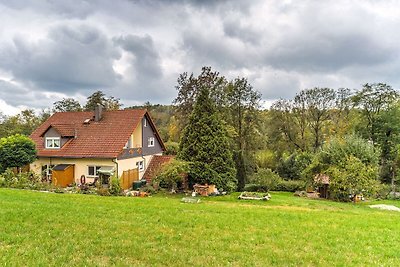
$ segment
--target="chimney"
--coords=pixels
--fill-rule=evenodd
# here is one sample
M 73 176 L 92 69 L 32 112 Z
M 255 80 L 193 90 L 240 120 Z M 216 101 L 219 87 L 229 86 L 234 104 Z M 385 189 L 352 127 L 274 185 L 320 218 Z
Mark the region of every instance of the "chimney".
M 95 121 L 97 122 L 101 120 L 102 118 L 102 116 L 103 108 L 101 104 L 97 104 L 96 108 L 95 106 L 95 112 L 94 110 L 95 116 Z

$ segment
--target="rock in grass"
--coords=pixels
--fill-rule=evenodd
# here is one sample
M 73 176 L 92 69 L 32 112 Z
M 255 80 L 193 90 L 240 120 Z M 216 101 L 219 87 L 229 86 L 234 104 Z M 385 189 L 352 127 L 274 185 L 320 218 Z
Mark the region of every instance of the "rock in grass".
M 195 204 L 200 203 L 200 199 L 199 198 L 189 197 L 185 197 L 181 199 L 181 202 L 186 203 L 191 203 Z
M 384 210 L 396 211 L 400 212 L 400 208 L 396 207 L 397 206 L 383 204 L 380 204 L 376 205 L 371 205 L 368 207 L 373 208 Z

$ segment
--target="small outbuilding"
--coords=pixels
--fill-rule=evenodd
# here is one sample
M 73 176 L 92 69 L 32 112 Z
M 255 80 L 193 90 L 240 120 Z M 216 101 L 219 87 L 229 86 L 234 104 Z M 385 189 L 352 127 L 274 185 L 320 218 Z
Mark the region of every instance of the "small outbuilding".
M 59 164 L 55 166 L 54 166 L 52 170 L 52 183 L 57 186 L 65 187 L 73 183 L 74 183 L 74 164 Z
M 314 181 L 318 188 L 318 192 L 320 197 L 323 198 L 329 198 L 329 190 L 330 178 L 328 175 L 324 174 L 318 174 L 314 177 Z

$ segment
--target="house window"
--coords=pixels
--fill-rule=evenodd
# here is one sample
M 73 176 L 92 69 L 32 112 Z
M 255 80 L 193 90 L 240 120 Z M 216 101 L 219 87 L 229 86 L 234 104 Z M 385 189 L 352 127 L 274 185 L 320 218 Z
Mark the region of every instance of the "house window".
M 148 147 L 154 147 L 155 141 L 154 137 L 149 137 L 148 140 Z
M 60 138 L 58 137 L 46 137 L 45 142 L 45 147 L 47 148 L 51 148 L 56 149 L 60 148 Z
M 148 120 L 144 119 L 144 127 L 147 127 L 147 121 Z
M 138 167 L 139 171 L 144 171 L 145 168 L 144 161 L 138 161 L 140 162 L 136 162 L 136 166 Z
M 91 177 L 98 177 L 98 170 L 102 167 L 100 166 L 88 166 L 88 175 L 86 176 Z

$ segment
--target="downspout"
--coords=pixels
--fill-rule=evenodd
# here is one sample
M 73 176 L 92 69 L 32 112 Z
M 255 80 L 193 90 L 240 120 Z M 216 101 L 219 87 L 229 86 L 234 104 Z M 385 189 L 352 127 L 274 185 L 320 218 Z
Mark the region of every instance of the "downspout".
M 117 158 L 115 158 L 112 160 L 116 165 L 116 172 L 117 176 L 116 174 L 117 178 L 119 178 L 118 171 L 118 163 Z

